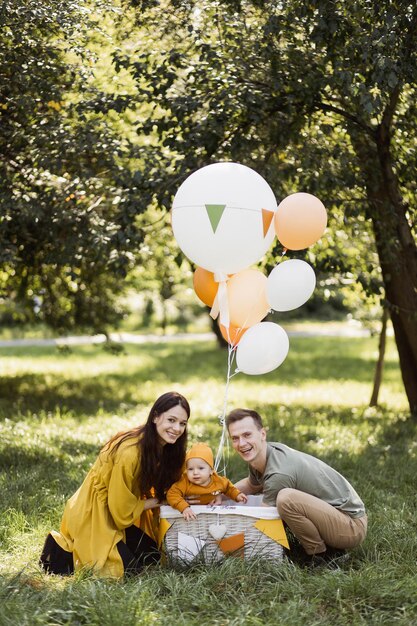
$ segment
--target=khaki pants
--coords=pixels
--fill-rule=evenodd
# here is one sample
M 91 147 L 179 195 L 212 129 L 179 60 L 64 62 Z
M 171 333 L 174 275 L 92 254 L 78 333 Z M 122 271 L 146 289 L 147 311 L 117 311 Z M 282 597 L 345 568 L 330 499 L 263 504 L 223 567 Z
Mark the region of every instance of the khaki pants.
M 277 495 L 277 507 L 280 517 L 288 526 L 294 535 L 301 543 L 307 554 L 317 554 L 325 551 L 327 546 L 340 549 L 352 548 L 362 543 L 366 535 L 367 527 L 367 516 L 353 518 L 334 507 L 316 497 L 298 490 L 284 487 Z

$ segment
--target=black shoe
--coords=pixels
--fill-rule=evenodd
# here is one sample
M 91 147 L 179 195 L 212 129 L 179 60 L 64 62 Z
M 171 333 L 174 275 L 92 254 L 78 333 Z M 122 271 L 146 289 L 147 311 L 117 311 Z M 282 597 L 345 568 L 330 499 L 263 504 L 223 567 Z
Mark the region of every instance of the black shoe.
M 308 569 L 325 568 L 334 570 L 339 569 L 342 564 L 349 560 L 349 555 L 346 550 L 342 550 L 331 548 L 327 548 L 324 552 L 317 554 L 309 556 L 306 561 L 306 566 Z
M 327 545 L 325 554 L 327 559 L 332 560 L 339 560 L 339 559 L 343 562 L 349 560 L 350 556 L 347 550 L 343 549 L 333 548 L 328 546 Z
M 328 567 L 328 562 L 325 557 L 325 552 L 317 554 L 311 555 L 306 556 L 304 567 L 308 569 L 312 569 L 323 568 Z

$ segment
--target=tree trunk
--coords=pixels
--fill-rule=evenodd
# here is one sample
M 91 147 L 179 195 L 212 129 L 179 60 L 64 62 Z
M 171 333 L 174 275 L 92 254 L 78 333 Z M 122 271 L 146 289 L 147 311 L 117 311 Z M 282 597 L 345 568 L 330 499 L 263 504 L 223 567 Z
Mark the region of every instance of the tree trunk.
M 390 312 L 398 352 L 403 383 L 412 415 L 417 418 L 417 249 L 407 217 L 398 182 L 392 165 L 388 135 L 381 130 L 375 134 L 375 143 L 368 137 L 351 134 L 352 142 L 362 165 L 366 180 L 369 214 L 371 218 L 385 288 L 386 302 Z
M 377 406 L 380 387 L 382 382 L 382 378 L 384 362 L 386 343 L 386 335 L 388 316 L 389 318 L 388 310 L 385 305 L 383 308 L 382 320 L 382 324 L 379 339 L 378 355 L 378 359 L 376 365 L 374 379 L 374 383 L 371 397 L 370 401 L 369 406 Z
M 165 337 L 168 321 L 167 309 L 166 307 L 165 300 L 162 300 L 161 303 L 162 314 L 161 321 L 161 325 L 162 333 Z
M 214 320 L 210 315 L 210 321 L 212 329 L 216 336 L 216 337 L 219 347 L 225 348 L 229 345 L 228 344 L 223 337 L 220 330 L 217 320 Z M 210 307 L 208 307 L 208 313 L 211 311 Z

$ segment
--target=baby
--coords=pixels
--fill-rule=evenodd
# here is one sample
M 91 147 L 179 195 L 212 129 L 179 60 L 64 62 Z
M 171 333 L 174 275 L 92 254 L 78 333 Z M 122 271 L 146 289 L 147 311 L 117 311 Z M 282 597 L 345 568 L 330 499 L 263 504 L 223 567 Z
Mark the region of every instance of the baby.
M 198 498 L 200 504 L 220 504 L 222 500 L 221 493 L 238 502 L 247 502 L 247 496 L 241 492 L 225 477 L 219 476 L 214 470 L 214 462 L 212 450 L 206 443 L 196 443 L 191 447 L 186 456 L 186 469 L 181 479 L 172 485 L 167 494 L 168 504 L 182 513 L 185 520 L 189 521 L 197 517 L 184 497 L 192 496 Z

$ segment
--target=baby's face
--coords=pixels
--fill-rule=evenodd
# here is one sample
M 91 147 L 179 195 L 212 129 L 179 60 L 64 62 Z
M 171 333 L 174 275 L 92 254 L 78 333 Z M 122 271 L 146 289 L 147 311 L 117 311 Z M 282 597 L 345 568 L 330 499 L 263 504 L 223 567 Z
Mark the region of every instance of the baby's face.
M 210 482 L 213 471 L 209 464 L 202 459 L 198 458 L 193 458 L 186 461 L 186 468 L 187 476 L 190 482 L 197 485 L 203 486 L 207 486 Z

